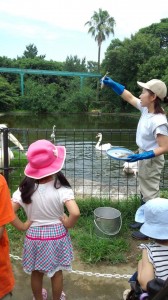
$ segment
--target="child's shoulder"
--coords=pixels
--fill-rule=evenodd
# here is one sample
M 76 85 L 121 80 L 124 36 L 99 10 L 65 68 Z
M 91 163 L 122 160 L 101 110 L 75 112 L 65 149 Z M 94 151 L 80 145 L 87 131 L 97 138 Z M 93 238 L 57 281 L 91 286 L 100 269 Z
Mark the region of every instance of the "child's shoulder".
M 163 248 L 168 250 L 168 241 L 163 241 L 165 242 L 161 241 L 154 241 L 152 242 L 152 241 L 146 244 L 140 244 L 139 248 L 142 249 L 147 249 L 155 251 L 163 249 Z

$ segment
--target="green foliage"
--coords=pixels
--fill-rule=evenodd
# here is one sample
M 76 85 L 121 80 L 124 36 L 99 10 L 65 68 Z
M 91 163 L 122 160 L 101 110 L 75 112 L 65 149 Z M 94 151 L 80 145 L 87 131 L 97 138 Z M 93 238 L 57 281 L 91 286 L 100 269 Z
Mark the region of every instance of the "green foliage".
M 34 44 L 30 44 L 26 46 L 26 49 L 23 54 L 23 57 L 33 59 L 36 57 L 37 57 L 38 52 L 37 48 Z M 45 58 L 45 55 L 40 55 L 40 58 L 43 59 Z
M 168 198 L 168 190 L 161 190 L 160 193 L 160 197 L 164 198 Z
M 107 239 L 102 239 L 98 237 L 94 234 L 93 222 L 93 218 L 90 218 L 90 222 L 86 219 L 85 230 L 81 231 L 76 230 L 76 234 L 74 236 L 72 232 L 71 233 L 72 239 L 75 240 L 75 246 L 80 253 L 80 256 L 82 260 L 86 263 L 94 264 L 100 262 L 107 262 L 113 264 L 124 262 L 126 262 L 126 258 L 124 254 L 125 253 L 127 252 L 129 248 L 129 244 L 127 240 L 123 238 L 119 237 L 115 237 Z
M 11 194 L 17 189 L 19 184 L 24 177 L 24 169 L 27 163 L 27 159 L 24 151 L 12 150 L 14 151 L 12 151 L 14 155 L 14 159 L 11 160 L 10 163 L 11 172 L 9 174 L 9 180 L 10 184 Z
M 14 88 L 13 88 L 11 84 L 9 84 L 7 80 L 1 76 L 0 77 L 0 108 L 1 112 L 4 111 L 13 110 L 15 108 L 16 92 Z
M 12 61 L 13 60 L 4 56 L 2 58 L 0 55 L 0 67 L 11 67 Z
M 59 92 L 61 88 L 57 85 L 53 83 L 49 85 L 42 85 L 35 82 L 30 79 L 29 78 L 26 82 L 25 89 L 25 96 L 23 97 L 22 104 L 22 108 L 26 110 L 29 110 L 33 112 L 50 113 L 54 111 L 55 110 L 56 112 L 58 108 L 59 96 Z
M 131 39 L 126 39 L 121 43 L 119 40 L 115 40 L 113 46 L 113 41 L 107 50 L 105 59 L 102 64 L 102 68 L 107 71 L 111 74 L 115 74 L 115 79 L 126 85 L 129 90 L 131 87 L 135 86 L 136 82 L 136 78 L 139 67 L 140 66 L 150 59 L 152 55 L 159 51 L 159 47 L 158 38 L 155 39 L 150 35 L 135 34 L 137 35 L 131 37 Z
M 2 73 L 2 77 L 5 81 L 0 80 L 1 89 L 0 94 L 1 110 L 24 109 L 30 110 L 36 113 L 44 112 L 75 112 L 77 113 L 86 112 L 97 108 L 103 112 L 125 112 L 137 110 L 124 101 L 109 88 L 105 88 L 99 92 L 100 87 L 99 82 L 96 78 L 84 79 L 84 89 L 80 91 L 80 82 L 79 78 L 54 76 L 36 75 L 24 75 L 25 93 L 24 97 L 20 97 L 20 74 Z M 163 80 L 168 87 L 168 18 L 164 18 L 160 23 L 155 23 L 145 28 L 141 29 L 134 35 L 121 41 L 117 39 L 112 40 L 105 54 L 105 57 L 101 65 L 101 72 L 102 76 L 108 71 L 111 77 L 122 84 L 136 96 L 141 92 L 137 85 L 137 81 L 146 81 L 155 78 Z M 45 60 L 43 56 L 37 56 L 38 52 L 37 48 L 33 43 L 26 47 L 25 55 L 12 60 L 6 57 L 0 57 L 0 67 L 48 70 L 70 71 L 77 72 L 96 72 L 100 69 L 99 63 L 90 61 L 87 63 L 85 58 L 81 59 L 76 56 L 69 55 L 63 63 L 50 60 L 50 61 Z M 90 21 L 86 22 L 89 27 L 89 31 L 95 38 L 99 46 L 109 34 L 113 33 L 115 23 L 114 19 L 109 16 L 107 11 L 100 10 L 94 13 Z
M 10 249 L 11 253 L 12 253 L 19 256 L 21 255 L 24 241 L 25 234 L 26 233 L 22 231 L 18 231 L 13 225 L 9 224 L 7 226 L 8 235 L 10 242 Z M 22 221 L 23 222 L 27 219 L 24 210 L 21 208 L 20 208 L 17 213 L 19 217 Z
M 13 60 L 11 67 L 16 68 L 26 69 L 30 69 L 49 70 L 56 70 L 61 71 L 63 68 L 63 63 L 59 62 L 51 61 L 53 60 L 47 61 L 38 57 L 33 58 L 35 59 L 27 58 L 18 58 L 17 60 Z M 49 77 L 50 78 L 55 78 L 55 76 L 45 76 L 45 78 Z M 42 75 L 37 75 L 39 76 L 34 78 L 37 78 L 42 77 Z
M 135 197 L 121 202 L 113 202 L 109 200 L 100 200 L 95 198 L 89 199 L 77 200 L 78 205 L 80 209 L 81 215 L 77 223 L 73 229 L 70 229 L 70 233 L 74 247 L 79 253 L 81 260 L 86 263 L 93 264 L 100 262 L 104 262 L 112 264 L 115 264 L 123 262 L 127 262 L 128 258 L 127 258 L 130 254 L 131 247 L 131 243 L 129 237 L 131 235 L 130 230 L 128 225 L 133 221 L 135 212 L 139 206 L 140 202 L 139 198 Z M 122 228 L 118 234 L 111 238 L 103 239 L 95 235 L 94 228 L 94 210 L 98 207 L 113 207 L 120 210 L 122 217 Z M 21 254 L 24 236 L 25 234 L 17 230 L 9 224 L 7 227 L 10 241 L 10 243 L 13 254 L 17 255 Z M 26 219 L 23 209 L 19 209 L 18 214 L 19 218 L 24 222 Z
M 110 17 L 109 13 L 105 10 L 103 11 L 100 7 L 98 12 L 95 11 L 90 21 L 89 21 L 84 24 L 89 26 L 88 34 L 89 32 L 95 39 L 95 41 L 97 41 L 99 47 L 101 45 L 104 40 L 105 42 L 106 37 L 110 37 L 109 36 L 111 33 L 114 34 L 114 29 L 115 21 L 113 17 Z
M 136 211 L 140 204 L 140 198 L 134 197 L 127 200 L 122 201 L 124 202 L 112 202 L 109 200 L 102 200 L 94 198 L 91 199 L 77 200 L 78 205 L 80 209 L 81 215 L 75 228 L 70 230 L 71 236 L 73 240 L 75 247 L 79 251 L 81 259 L 86 263 L 107 262 L 113 264 L 119 263 L 127 261 L 127 256 L 130 250 L 130 243 L 128 238 L 129 232 L 129 224 L 134 220 L 134 216 Z M 94 228 L 94 210 L 98 207 L 112 207 L 117 209 L 121 212 L 122 218 L 122 227 L 120 233 L 115 236 L 111 238 L 103 239 L 95 235 Z
M 87 68 L 88 72 L 95 73 L 97 73 L 98 66 L 97 62 L 92 61 L 88 61 L 87 64 Z
M 96 96 L 95 91 L 88 87 L 85 87 L 81 90 L 71 90 L 70 88 L 70 92 L 68 96 L 66 93 L 65 101 L 61 103 L 60 110 L 61 111 L 72 113 L 76 113 L 87 112 L 92 108 L 92 103 L 96 98 Z
M 153 24 L 146 28 L 139 30 L 139 32 L 134 35 L 132 35 L 130 39 L 126 39 L 122 42 L 117 39 L 113 40 L 107 50 L 103 61 L 101 66 L 104 74 L 107 70 L 110 76 L 115 80 L 123 84 L 129 90 L 134 94 L 138 96 L 140 91 L 137 85 L 137 81 L 145 81 L 149 80 L 153 78 L 157 78 L 163 80 L 168 86 L 168 81 L 166 75 L 168 71 L 167 66 L 168 48 L 165 46 L 161 48 L 161 37 L 158 33 L 158 31 L 161 35 L 161 29 L 164 23 L 164 28 L 168 28 L 168 19 L 163 19 L 165 20 L 158 24 Z M 101 99 L 106 100 L 107 104 L 106 103 L 105 109 L 109 110 L 109 106 L 112 110 L 124 111 L 133 110 L 131 106 L 123 101 L 117 101 L 118 97 L 113 92 L 109 93 L 109 89 L 104 89 L 101 94 Z M 163 29 L 163 34 L 165 34 L 165 29 Z
M 167 82 L 168 82 L 167 78 L 165 77 L 164 79 L 163 77 L 167 75 L 167 70 L 164 66 L 168 65 L 168 52 L 163 50 L 161 50 L 159 55 L 152 56 L 147 62 L 139 66 L 138 75 L 139 79 L 140 77 L 142 81 L 146 81 L 149 79 L 156 78 L 163 78 L 164 81 Z M 162 52 L 164 53 L 161 53 Z
M 143 28 L 138 31 L 146 34 L 150 34 L 154 35 L 158 37 L 160 41 L 160 47 L 163 48 L 167 48 L 168 46 L 168 18 L 161 19 L 161 21 L 158 25 L 158 23 L 155 23 L 151 25 L 148 27 Z
M 66 71 L 73 72 L 87 72 L 86 63 L 86 58 L 83 58 L 81 61 L 77 56 L 77 55 L 73 56 L 67 56 L 64 66 L 64 68 L 62 68 Z

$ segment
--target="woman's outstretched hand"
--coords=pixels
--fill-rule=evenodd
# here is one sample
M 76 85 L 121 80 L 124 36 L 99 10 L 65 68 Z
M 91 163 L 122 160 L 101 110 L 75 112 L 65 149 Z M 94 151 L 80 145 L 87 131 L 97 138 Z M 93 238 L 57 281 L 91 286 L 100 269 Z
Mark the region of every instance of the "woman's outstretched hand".
M 106 78 L 103 78 L 99 81 L 102 83 L 105 85 L 106 85 L 112 88 L 115 93 L 119 95 L 121 95 L 123 92 L 125 88 L 126 87 L 121 84 L 117 82 L 116 82 L 109 77 L 104 77 Z

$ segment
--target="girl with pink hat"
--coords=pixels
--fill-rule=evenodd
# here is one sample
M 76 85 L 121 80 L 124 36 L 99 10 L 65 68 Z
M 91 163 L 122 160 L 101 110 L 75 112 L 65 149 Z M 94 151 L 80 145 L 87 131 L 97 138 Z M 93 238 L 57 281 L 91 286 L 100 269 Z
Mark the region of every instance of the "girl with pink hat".
M 26 273 L 31 274 L 31 285 L 34 297 L 33 300 L 42 300 L 47 299 L 47 292 L 43 287 L 43 278 L 44 274 L 51 278 L 53 300 L 65 299 L 65 295 L 63 291 L 63 270 L 71 271 L 71 262 L 73 259 L 73 252 L 71 240 L 67 229 L 73 227 L 77 221 L 80 215 L 79 209 L 74 199 L 74 194 L 68 181 L 61 171 L 63 167 L 66 155 L 66 150 L 64 146 L 57 146 L 46 140 L 38 140 L 29 146 L 27 154 L 28 163 L 24 172 L 26 176 L 20 184 L 19 188 L 14 193 L 12 199 L 15 212 L 22 206 L 28 218 L 32 223 L 26 234 L 23 253 L 23 269 Z M 68 216 L 64 212 L 64 205 L 68 211 Z

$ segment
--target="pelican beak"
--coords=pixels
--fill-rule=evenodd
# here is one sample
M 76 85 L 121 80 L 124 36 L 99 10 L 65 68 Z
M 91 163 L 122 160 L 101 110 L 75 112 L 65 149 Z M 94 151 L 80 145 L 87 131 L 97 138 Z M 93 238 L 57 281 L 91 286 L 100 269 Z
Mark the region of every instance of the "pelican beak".
M 24 149 L 23 147 L 14 135 L 10 133 L 8 133 L 8 139 L 14 144 L 21 150 L 25 150 Z

